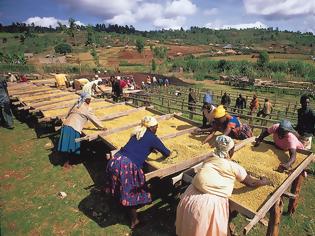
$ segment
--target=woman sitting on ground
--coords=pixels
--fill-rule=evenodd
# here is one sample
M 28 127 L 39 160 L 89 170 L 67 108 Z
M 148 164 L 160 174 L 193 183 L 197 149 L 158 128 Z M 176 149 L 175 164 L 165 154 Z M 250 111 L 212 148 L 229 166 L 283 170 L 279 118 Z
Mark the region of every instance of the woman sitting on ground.
M 75 139 L 80 138 L 82 129 L 83 130 L 84 126 L 87 122 L 89 120 L 98 128 L 102 130 L 106 130 L 102 125 L 99 119 L 94 115 L 89 106 L 91 101 L 91 95 L 84 93 L 82 93 L 78 101 L 69 111 L 65 121 L 64 120 L 63 126 L 61 130 L 61 133 L 58 146 L 58 151 L 65 154 L 66 159 L 65 166 L 69 165 L 69 157 L 74 154 L 79 156 L 80 152 L 80 142 L 75 142 Z
M 224 109 L 223 105 L 221 105 L 214 109 L 213 115 L 214 119 L 214 123 L 213 127 L 209 129 L 210 134 L 207 137 L 202 143 L 206 143 L 212 139 L 216 131 L 220 131 L 221 132 L 225 135 L 232 137 L 230 138 L 241 140 L 252 137 L 252 131 L 250 127 L 246 124 L 242 124 L 239 119 L 238 117 L 227 114 L 225 109 Z
M 107 173 L 107 178 L 108 182 L 106 188 L 106 192 L 111 192 L 111 193 L 128 212 L 131 220 L 131 226 L 132 230 L 140 222 L 137 215 L 137 207 L 147 204 L 151 202 L 151 196 L 146 188 L 145 177 L 142 169 L 144 162 L 152 151 L 158 151 L 163 154 L 164 158 L 170 156 L 170 151 L 166 148 L 160 139 L 155 135 L 158 127 L 158 122 L 154 117 L 146 116 L 142 121 L 141 125 L 135 129 L 126 145 L 117 152 L 112 159 L 108 162 L 106 171 Z
M 176 234 L 179 236 L 223 236 L 228 235 L 229 205 L 229 198 L 232 193 L 235 179 L 249 187 L 258 187 L 272 183 L 267 178 L 263 177 L 256 179 L 247 174 L 246 170 L 238 164 L 230 160 L 234 152 L 234 143 L 233 139 L 224 135 L 216 137 L 215 144 L 216 148 L 213 156 L 209 160 L 204 162 L 201 168 L 193 179 L 191 184 L 186 190 L 182 196 L 177 208 L 176 219 Z

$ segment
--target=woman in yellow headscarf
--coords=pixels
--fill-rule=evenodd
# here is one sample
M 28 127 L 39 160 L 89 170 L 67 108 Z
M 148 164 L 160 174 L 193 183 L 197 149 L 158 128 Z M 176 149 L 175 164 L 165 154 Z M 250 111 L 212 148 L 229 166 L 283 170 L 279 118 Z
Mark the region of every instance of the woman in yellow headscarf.
M 131 228 L 134 228 L 139 222 L 136 211 L 137 207 L 151 202 L 151 194 L 146 190 L 145 177 L 142 169 L 144 161 L 145 161 L 150 153 L 155 150 L 161 152 L 164 157 L 169 157 L 170 152 L 156 135 L 158 124 L 157 120 L 153 117 L 147 116 L 141 121 L 141 125 L 135 128 L 131 135 L 131 137 L 125 146 L 120 149 L 108 163 L 106 171 L 108 183 L 107 182 L 106 192 L 110 192 L 119 202 L 128 211 L 131 221 Z
M 252 137 L 252 132 L 250 127 L 246 124 L 242 124 L 238 117 L 234 116 L 230 116 L 226 111 L 222 104 L 214 110 L 213 114 L 215 122 L 214 121 L 214 126 L 210 129 L 210 133 L 207 137 L 202 143 L 206 143 L 212 139 L 216 131 L 220 131 L 221 132 L 225 135 L 229 136 L 232 138 L 240 140 Z

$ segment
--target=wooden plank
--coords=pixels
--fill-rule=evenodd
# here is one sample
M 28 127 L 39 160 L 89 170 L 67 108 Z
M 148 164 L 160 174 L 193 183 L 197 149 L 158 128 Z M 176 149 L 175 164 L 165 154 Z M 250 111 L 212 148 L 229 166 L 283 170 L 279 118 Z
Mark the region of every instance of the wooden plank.
M 125 116 L 136 112 L 141 111 L 146 109 L 146 107 L 139 107 L 141 108 L 136 108 L 125 111 L 112 114 L 100 117 L 98 118 L 102 121 L 103 121 L 116 118 L 123 116 Z
M 35 103 L 40 102 L 47 101 L 54 98 L 57 98 L 65 96 L 65 94 L 68 94 L 66 93 L 58 93 L 56 94 L 52 94 L 52 96 L 48 96 L 43 98 L 32 99 L 32 101 L 30 102 Z
M 184 134 L 191 133 L 197 130 L 198 129 L 200 128 L 197 127 L 193 127 L 188 129 L 183 130 L 173 133 L 165 135 L 160 137 L 161 140 L 165 140 L 179 136 Z
M 186 169 L 200 162 L 202 162 L 210 157 L 214 156 L 213 155 L 213 152 L 210 152 L 205 154 L 182 162 L 175 165 L 171 165 L 171 166 L 153 171 L 146 174 L 145 175 L 146 181 L 156 177 L 161 178 L 169 175 L 174 174 L 178 172 Z
M 84 137 L 76 139 L 75 141 L 78 142 L 85 140 L 91 141 L 99 137 L 100 136 L 104 137 L 111 134 L 116 133 L 121 131 L 126 130 L 139 125 L 141 124 L 141 120 L 140 122 L 137 122 L 127 125 L 116 128 L 105 130 L 107 131 L 102 131 L 96 134 L 92 135 L 88 135 Z M 170 119 L 170 118 L 174 117 L 174 114 L 165 114 L 167 115 L 163 115 L 155 118 L 158 120 L 158 121 Z M 83 131 L 84 133 L 84 130 Z
M 246 236 L 253 226 L 259 222 L 259 220 L 263 218 L 269 210 L 276 202 L 287 189 L 291 184 L 298 176 L 307 166 L 307 165 L 311 163 L 314 158 L 314 154 L 310 154 L 292 173 L 284 182 L 273 194 L 262 207 L 248 225 L 244 227 L 244 233 Z
M 44 91 L 48 91 L 52 89 L 51 88 L 47 88 L 46 87 L 42 88 L 37 88 L 34 90 L 24 91 L 26 90 L 18 92 L 17 92 L 13 94 L 8 94 L 11 96 L 15 96 L 15 97 L 20 95 L 31 94 L 39 93 Z
M 166 168 L 156 170 L 145 174 L 146 178 L 146 180 L 148 180 L 155 177 L 164 177 L 178 172 L 188 168 L 194 166 L 193 168 L 197 169 L 201 167 L 203 161 L 213 156 L 213 152 L 210 152 L 195 158 L 184 161 Z M 251 137 L 251 138 L 244 140 L 239 143 L 235 145 L 235 151 L 239 150 L 247 144 L 253 142 L 255 139 L 255 137 Z M 197 165 L 195 164 L 200 163 Z
M 60 90 L 54 89 L 50 89 L 50 90 L 38 92 L 39 93 L 29 94 L 19 95 L 18 98 L 21 99 L 25 99 L 30 98 L 30 99 L 35 96 L 44 95 L 54 94 L 62 92 L 64 93 L 65 92 Z
M 61 99 L 57 101 L 51 100 L 50 99 L 47 101 L 33 103 L 32 101 L 31 106 L 34 108 L 40 108 L 42 106 L 50 105 L 55 103 L 58 102 L 62 102 L 70 100 L 68 99 L 73 99 L 71 98 L 63 98 L 65 99 Z M 74 100 L 75 98 L 75 97 L 73 98 Z M 78 97 L 76 98 L 77 100 L 78 98 Z

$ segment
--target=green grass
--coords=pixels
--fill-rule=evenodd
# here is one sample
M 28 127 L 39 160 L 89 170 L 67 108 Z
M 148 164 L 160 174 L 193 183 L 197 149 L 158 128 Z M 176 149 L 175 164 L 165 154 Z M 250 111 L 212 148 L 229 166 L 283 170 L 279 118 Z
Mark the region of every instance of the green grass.
M 99 169 L 101 175 L 105 170 L 99 164 L 99 160 L 93 155 L 87 157 L 87 161 L 74 167 L 69 170 L 65 170 L 59 166 L 55 166 L 50 163 L 49 158 L 51 151 L 46 149 L 45 145 L 50 142 L 50 138 L 37 138 L 34 129 L 29 128 L 26 124 L 15 121 L 15 130 L 0 129 L 0 152 L 1 176 L 0 180 L 1 198 L 1 235 L 130 235 L 131 231 L 128 226 L 129 222 L 123 211 L 106 196 L 95 190 L 90 190 L 86 188 L 94 184 L 93 180 L 95 176 L 91 170 Z M 312 174 L 305 182 L 302 191 L 299 208 L 293 218 L 286 216 L 282 217 L 281 235 L 314 235 L 314 200 L 315 192 L 314 187 L 315 179 Z M 135 231 L 133 235 L 174 235 L 174 224 L 177 200 L 164 201 L 158 198 L 151 205 L 144 207 L 140 210 L 140 217 L 147 220 L 147 224 Z M 266 227 L 258 225 L 248 235 L 263 235 L 266 231 Z M 233 221 L 237 226 L 238 231 L 248 222 L 242 217 L 238 217 Z M 68 196 L 63 199 L 59 199 L 56 194 L 61 191 L 66 192 Z M 161 189 L 154 189 L 160 193 Z M 90 170 L 91 176 L 87 170 Z

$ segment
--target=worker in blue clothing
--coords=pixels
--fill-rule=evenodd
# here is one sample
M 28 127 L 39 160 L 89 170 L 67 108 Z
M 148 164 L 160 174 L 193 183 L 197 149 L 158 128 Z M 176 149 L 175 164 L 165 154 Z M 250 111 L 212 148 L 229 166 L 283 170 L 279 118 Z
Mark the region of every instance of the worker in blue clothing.
M 111 193 L 128 212 L 131 222 L 131 229 L 135 228 L 140 222 L 137 216 L 137 207 L 147 204 L 151 202 L 151 195 L 147 190 L 144 173 L 142 169 L 143 165 L 149 154 L 153 151 L 161 152 L 164 157 L 168 157 L 171 153 L 169 149 L 166 148 L 160 139 L 155 135 L 158 127 L 158 122 L 154 117 L 146 116 L 141 122 L 141 126 L 138 126 L 133 132 L 130 139 L 124 147 L 120 149 L 108 163 L 106 171 L 107 177 L 107 185 L 105 189 L 107 193 Z

